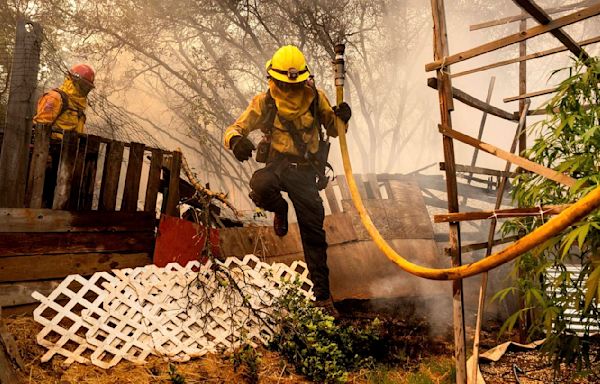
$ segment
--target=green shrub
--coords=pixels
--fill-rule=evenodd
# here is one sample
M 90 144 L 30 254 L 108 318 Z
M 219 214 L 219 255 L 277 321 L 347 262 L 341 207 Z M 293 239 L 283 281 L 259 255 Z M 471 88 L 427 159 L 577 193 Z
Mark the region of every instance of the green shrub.
M 373 365 L 373 347 L 379 339 L 379 322 L 376 318 L 369 327 L 362 329 L 351 326 L 343 326 L 335 323 L 333 317 L 327 315 L 319 308 L 315 308 L 306 298 L 299 294 L 295 284 L 290 284 L 276 303 L 278 330 L 271 343 L 271 347 L 287 359 L 296 368 L 297 372 L 316 382 L 323 383 L 345 383 L 348 379 L 348 372 L 363 367 Z

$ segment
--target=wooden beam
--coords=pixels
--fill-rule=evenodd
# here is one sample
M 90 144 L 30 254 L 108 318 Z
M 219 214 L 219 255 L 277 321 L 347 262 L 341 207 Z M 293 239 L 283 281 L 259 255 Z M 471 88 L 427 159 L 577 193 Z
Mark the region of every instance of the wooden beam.
M 541 25 L 530 28 L 522 33 L 517 33 L 476 47 L 456 54 L 442 57 L 430 63 L 426 64 L 425 71 L 431 71 L 439 69 L 477 56 L 494 51 L 518 42 L 523 41 L 550 31 L 596 16 L 600 13 L 600 3 L 573 13 L 560 18 L 555 19 L 546 25 Z
M 468 244 L 461 247 L 461 251 L 465 253 L 472 252 L 488 248 L 488 242 Z M 505 237 L 501 239 L 495 239 L 492 246 L 503 244 L 516 241 L 520 238 L 517 234 L 513 236 Z M 445 255 L 450 255 L 450 248 L 446 247 L 445 246 L 444 251 Z
M 113 212 L 91 211 L 65 211 L 45 209 L 0 208 L 0 233 L 5 232 L 13 233 L 18 232 L 98 232 L 107 231 L 111 232 L 128 231 L 153 231 L 155 227 L 155 220 L 154 213 L 140 212 Z
M 528 14 L 519 14 L 521 15 L 516 15 L 472 25 L 469 27 L 470 31 L 473 31 L 494 26 L 503 25 L 514 22 L 527 19 L 533 17 Z M 581 2 L 547 9 L 546 12 L 549 14 L 559 13 L 585 7 L 591 5 L 598 3 L 598 0 L 587 0 Z
M 515 3 L 528 13 L 542 25 L 549 25 L 552 21 L 551 17 L 538 5 L 532 0 L 513 0 Z M 550 31 L 550 33 L 565 45 L 576 57 L 581 58 L 584 62 L 589 60 L 589 55 L 565 32 L 562 29 L 558 28 Z
M 98 252 L 142 252 L 151 253 L 153 249 L 155 238 L 153 229 L 144 231 L 96 232 L 61 232 L 37 233 L 33 234 L 30 232 L 0 233 L 0 258 L 10 256 L 45 254 L 81 253 Z
M 503 100 L 505 103 L 523 99 L 535 97 L 552 93 L 556 92 L 559 89 L 556 87 L 552 88 L 551 88 L 533 92 L 529 93 L 522 94 L 517 96 L 505 98 Z
M 442 125 L 439 126 L 441 133 L 469 145 L 477 147 L 486 152 L 515 164 L 522 168 L 540 175 L 570 187 L 576 184 L 576 180 L 567 175 L 541 165 L 524 158 L 498 148 L 492 145 L 478 140 L 472 137 L 451 129 Z
M 546 216 L 555 215 L 560 213 L 570 206 L 570 204 L 564 205 L 552 205 L 539 207 L 502 209 L 493 210 L 453 213 L 442 214 L 434 215 L 434 223 L 454 222 L 495 219 L 501 219 L 518 217 L 541 216 Z
M 474 97 L 469 95 L 463 91 L 452 86 L 452 94 L 454 98 L 462 102 L 467 105 L 482 111 L 507 120 L 514 121 L 518 120 L 513 113 L 508 112 L 496 107 L 492 106 L 489 104 Z M 429 78 L 427 81 L 428 86 L 434 89 L 438 89 L 439 84 L 438 79 L 434 78 Z
M 507 65 L 514 63 L 527 61 L 533 59 L 539 58 L 551 55 L 557 53 L 566 51 L 568 49 L 564 46 L 560 46 L 551 49 L 537 52 L 525 55 L 521 55 L 518 57 L 513 59 L 505 60 L 490 64 L 464 71 L 453 73 L 451 75 L 452 79 L 458 77 L 499 67 Z M 600 36 L 588 39 L 578 42 L 579 46 L 584 46 L 600 42 Z
M 147 265 L 152 263 L 152 257 L 147 253 L 131 253 L 127 254 L 119 253 L 85 253 L 81 254 L 39 255 L 6 257 L 0 258 L 0 282 L 12 282 L 49 279 L 62 278 L 72 274 L 90 275 L 96 272 L 103 271 L 109 271 L 113 269 L 132 268 Z M 28 268 L 24 268 L 25 264 Z
M 514 177 L 518 174 L 515 172 L 510 172 L 508 173 L 503 171 L 497 170 L 481 167 L 456 164 L 455 166 L 456 172 L 468 173 L 488 175 L 490 176 L 501 177 L 505 176 L 510 177 Z M 445 170 L 445 163 L 440 161 L 439 166 L 439 170 Z

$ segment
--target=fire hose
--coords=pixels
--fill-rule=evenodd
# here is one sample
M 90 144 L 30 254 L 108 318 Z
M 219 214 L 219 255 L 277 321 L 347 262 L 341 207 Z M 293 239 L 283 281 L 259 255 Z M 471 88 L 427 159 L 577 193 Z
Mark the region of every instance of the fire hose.
M 373 223 L 363 203 L 354 178 L 348 151 L 345 126 L 339 123 L 337 128 L 345 174 L 353 203 L 365 228 L 374 242 L 386 257 L 408 273 L 424 278 L 435 280 L 453 280 L 467 278 L 490 270 L 510 261 L 527 252 L 551 238 L 573 224 L 581 220 L 600 206 L 600 186 L 593 190 L 584 197 L 544 224 L 515 242 L 505 249 L 478 261 L 460 266 L 448 268 L 429 268 L 411 262 L 396 252 L 381 235 Z M 343 92 L 345 68 L 344 57 L 345 45 L 339 44 L 334 47 L 336 57 L 333 63 L 335 67 L 336 105 L 343 103 Z

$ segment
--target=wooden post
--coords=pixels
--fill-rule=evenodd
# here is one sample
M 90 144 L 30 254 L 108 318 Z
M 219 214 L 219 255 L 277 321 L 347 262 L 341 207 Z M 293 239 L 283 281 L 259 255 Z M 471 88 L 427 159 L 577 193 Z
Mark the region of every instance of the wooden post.
M 523 61 L 519 63 L 519 95 L 523 95 L 527 93 L 527 61 Z M 527 331 L 528 325 L 526 319 L 522 319 L 518 322 L 519 336 L 519 340 L 521 343 L 525 343 L 527 338 Z M 523 154 L 527 147 L 526 136 L 526 131 L 524 128 L 518 139 L 518 153 L 519 155 Z M 525 40 L 519 43 L 519 56 L 525 56 L 527 53 L 527 45 Z M 522 117 L 526 106 L 526 99 L 519 99 L 519 113 Z M 522 19 L 519 25 L 519 31 L 522 32 L 527 29 L 527 19 Z M 520 307 L 524 309 L 524 298 L 519 298 Z M 523 127 L 526 127 L 526 115 L 523 118 Z M 523 18 L 528 13 L 523 10 L 522 14 Z
M 27 194 L 30 200 L 28 206 L 31 208 L 41 208 L 42 204 L 45 175 L 49 151 L 51 128 L 49 125 L 37 125 L 35 129 L 34 145 L 32 158 L 29 171 Z
M 87 139 L 83 173 L 82 177 L 81 188 L 77 209 L 80 210 L 90 210 L 92 209 L 96 175 L 100 140 L 98 136 L 88 135 Z
M 136 211 L 139 193 L 139 189 L 144 153 L 145 148 L 144 144 L 138 143 L 131 143 L 129 149 L 129 158 L 125 182 L 124 191 L 121 209 L 123 211 Z
M 464 316 L 462 280 L 454 280 L 452 284 L 453 302 L 453 320 L 456 369 L 456 384 L 466 384 L 467 377 L 466 370 L 466 347 Z M 434 29 L 434 60 L 443 60 L 449 53 L 446 26 L 444 0 L 431 0 Z M 443 139 L 444 156 L 446 165 L 446 183 L 448 198 L 448 212 L 453 213 L 459 211 L 453 140 L 444 134 Z M 453 109 L 452 98 L 452 86 L 449 74 L 451 70 L 447 67 L 437 68 L 437 76 L 439 84 L 438 91 L 440 103 L 440 112 L 442 125 L 452 126 L 451 113 Z M 452 222 L 449 226 L 449 241 L 451 252 L 452 266 L 461 266 L 460 233 L 459 222 Z
M 0 153 L 0 207 L 24 207 L 29 155 L 32 127 L 32 115 L 33 95 L 36 87 L 42 35 L 41 28 L 38 24 L 25 21 L 21 19 L 17 23 L 16 37 L 11 76 L 6 118 L 6 125 Z
M 60 162 L 57 175 L 57 182 L 54 193 L 54 198 L 52 208 L 62 210 L 66 209 L 69 201 L 73 179 L 73 174 L 78 146 L 78 134 L 72 130 L 68 130 L 63 133 L 62 143 L 60 157 Z
M 478 134 L 478 140 L 482 140 L 483 134 L 484 129 L 487 118 L 487 112 L 484 112 L 481 119 Z M 495 82 L 495 76 L 491 76 L 486 99 L 486 104 L 490 104 L 492 94 Z M 470 166 L 473 167 L 476 165 L 479 149 L 478 148 L 474 148 L 474 150 Z M 467 178 L 467 183 L 470 184 L 472 179 L 473 174 L 470 172 Z
M 479 294 L 478 309 L 474 336 L 473 345 L 473 365 L 472 378 L 474 383 L 477 383 L 478 368 L 479 352 L 480 334 L 483 318 L 488 279 L 488 272 L 484 272 L 482 277 Z M 516 130 L 510 150 L 511 154 L 515 152 L 522 132 L 525 131 L 525 124 L 527 112 L 531 101 L 527 99 L 519 123 Z M 501 206 L 505 190 L 508 180 L 508 176 L 503 176 L 498 186 L 496 200 L 494 210 L 499 209 Z M 494 242 L 494 238 L 497 222 L 495 217 L 491 220 L 488 235 L 488 244 L 486 250 L 486 257 L 491 255 L 492 249 Z M 509 173 L 512 164 L 509 160 L 505 166 L 504 172 Z
M 518 94 L 522 95 L 527 93 L 527 62 L 522 60 L 519 64 L 519 90 Z M 526 130 L 523 130 L 519 138 L 519 148 L 518 153 L 520 156 L 527 147 L 526 142 Z M 527 52 L 527 45 L 526 41 L 521 41 L 519 44 L 519 56 L 526 56 Z M 521 116 L 525 107 L 525 99 L 519 99 L 519 115 Z M 520 32 L 526 31 L 527 27 L 527 19 L 523 19 L 520 23 Z M 525 18 L 526 12 L 523 11 L 522 13 Z M 526 127 L 526 119 L 524 123 Z
M 107 146 L 101 187 L 99 201 L 99 210 L 112 211 L 116 211 L 116 206 L 118 187 L 121 172 L 121 168 L 124 149 L 124 143 L 116 141 L 112 141 Z
M 144 211 L 147 212 L 155 212 L 156 208 L 157 197 L 160 185 L 161 173 L 162 168 L 163 154 L 160 149 L 152 149 L 151 151 L 152 155 L 148 177 L 145 200 Z
M 173 151 L 172 156 L 170 167 L 170 175 L 169 179 L 168 192 L 166 200 L 166 204 L 165 213 L 172 216 L 179 217 L 177 209 L 177 206 L 179 202 L 179 187 L 180 171 L 182 159 L 182 155 L 181 152 Z

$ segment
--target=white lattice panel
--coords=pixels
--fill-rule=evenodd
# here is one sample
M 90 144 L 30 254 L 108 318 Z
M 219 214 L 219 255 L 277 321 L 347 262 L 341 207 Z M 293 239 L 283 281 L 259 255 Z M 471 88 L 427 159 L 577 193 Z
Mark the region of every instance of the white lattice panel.
M 302 293 L 312 299 L 312 283 L 308 278 L 308 270 L 304 262 L 295 262 L 290 266 L 279 263 L 271 265 L 261 262 L 255 255 L 246 255 L 243 259 L 231 258 L 219 263 L 218 267 L 224 267 L 230 273 L 219 272 L 210 261 L 205 264 L 194 261 L 183 267 L 175 263 L 160 268 L 155 265 L 96 273 L 88 278 L 77 275 L 68 276 L 47 298 L 36 291 L 31 295 L 42 303 L 34 310 L 34 319 L 45 327 L 37 336 L 38 343 L 48 349 L 41 359 L 44 363 L 57 354 L 64 356 L 67 365 L 73 362 L 90 363 L 103 368 L 113 367 L 122 359 L 142 364 L 150 353 L 176 361 L 185 361 L 215 351 L 228 350 L 242 340 L 256 346 L 269 340 L 272 335 L 270 319 L 270 305 L 281 292 L 281 286 L 285 280 L 300 280 Z

